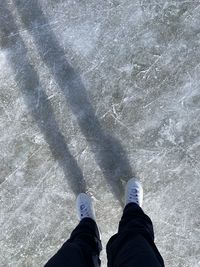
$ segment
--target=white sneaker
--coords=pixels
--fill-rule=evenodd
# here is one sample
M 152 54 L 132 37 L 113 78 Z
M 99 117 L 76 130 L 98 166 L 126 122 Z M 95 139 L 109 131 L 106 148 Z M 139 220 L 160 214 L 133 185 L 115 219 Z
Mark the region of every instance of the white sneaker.
M 135 203 L 139 205 L 140 207 L 142 206 L 143 198 L 143 190 L 142 186 L 140 182 L 134 178 L 132 178 L 127 182 L 125 192 L 125 205 L 129 204 L 130 203 Z
M 93 206 L 91 197 L 89 196 L 85 193 L 80 193 L 77 198 L 76 201 L 77 214 L 80 221 L 81 220 L 84 218 L 90 218 L 94 220 L 95 220 L 95 215 Z

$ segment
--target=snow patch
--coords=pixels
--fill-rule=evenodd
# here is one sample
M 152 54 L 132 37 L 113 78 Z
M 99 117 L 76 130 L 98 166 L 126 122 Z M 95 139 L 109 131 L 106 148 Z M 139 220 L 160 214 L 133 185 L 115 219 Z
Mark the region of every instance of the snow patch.
M 73 48 L 76 52 L 82 54 L 83 56 L 87 56 L 92 52 L 94 48 L 100 33 L 100 25 L 98 24 L 95 26 L 91 25 L 91 22 L 86 22 L 86 23 L 68 28 L 66 28 L 64 32 L 64 36 L 62 41 L 65 43 L 69 43 Z
M 0 76 L 4 75 L 4 71 L 6 70 L 7 71 L 9 65 L 8 62 L 7 58 L 8 54 L 8 51 L 4 49 L 5 50 L 0 50 Z

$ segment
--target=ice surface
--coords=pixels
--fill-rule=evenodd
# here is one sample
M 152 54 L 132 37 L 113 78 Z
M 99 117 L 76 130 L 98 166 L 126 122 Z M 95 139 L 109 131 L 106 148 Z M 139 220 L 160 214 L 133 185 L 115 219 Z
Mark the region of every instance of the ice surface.
M 77 223 L 75 208 L 75 198 L 80 191 L 87 191 L 93 196 L 99 225 L 101 229 L 104 248 L 110 236 L 116 232 L 122 209 L 124 184 L 133 175 L 139 176 L 145 189 L 144 210 L 153 220 L 157 245 L 165 260 L 166 267 L 196 267 L 200 265 L 200 125 L 200 1 L 151 1 L 113 0 L 107 1 L 37 0 L 0 0 L 0 145 L 1 149 L 0 162 L 1 173 L 0 180 L 0 208 L 1 212 L 0 221 L 1 228 L 0 245 L 0 267 L 42 266 L 52 256 L 67 238 Z M 102 254 L 102 266 L 106 266 L 105 249 Z

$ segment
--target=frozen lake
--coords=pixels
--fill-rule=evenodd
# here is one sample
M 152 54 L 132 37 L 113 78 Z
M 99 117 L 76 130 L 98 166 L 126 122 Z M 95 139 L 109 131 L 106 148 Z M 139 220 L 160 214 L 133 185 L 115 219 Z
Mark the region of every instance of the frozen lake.
M 157 245 L 165 261 L 166 267 L 200 267 L 200 1 L 130 0 L 27 0 L 0 0 L 0 192 L 0 248 L 0 267 L 42 267 L 45 263 L 62 245 L 78 222 L 75 207 L 75 200 L 78 193 L 85 191 L 92 195 L 95 203 L 97 221 L 101 229 L 104 248 L 108 240 L 116 231 L 122 211 L 124 186 L 127 180 L 133 176 L 139 177 L 144 186 L 144 210 L 151 218 L 154 224 Z M 102 267 L 106 266 L 105 248 L 102 254 Z

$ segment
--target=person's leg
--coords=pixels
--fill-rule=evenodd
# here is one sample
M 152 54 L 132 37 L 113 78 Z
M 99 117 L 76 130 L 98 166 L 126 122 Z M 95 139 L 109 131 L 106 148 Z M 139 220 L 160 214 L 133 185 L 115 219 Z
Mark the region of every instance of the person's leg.
M 144 213 L 142 209 L 139 205 L 141 201 L 135 201 L 135 203 L 129 200 L 126 204 L 121 221 L 120 220 L 119 226 L 118 233 L 111 238 L 108 243 L 107 247 L 108 267 L 159 267 L 164 267 L 164 262 L 154 242 L 154 235 L 153 226 L 151 221 L 149 217 Z M 135 195 L 136 199 L 139 197 Z
M 92 215 L 88 213 L 86 218 L 85 214 L 89 212 L 85 208 L 79 213 L 80 221 L 77 227 L 73 231 L 69 239 L 64 244 L 58 252 L 46 263 L 44 267 L 100 267 L 100 262 L 99 256 L 102 248 L 99 233 L 98 228 L 94 219 L 94 216 L 90 216 Z M 81 202 L 80 204 L 80 208 L 84 207 Z
M 118 267 L 133 267 L 131 266 L 140 267 L 163 267 L 164 263 L 162 258 L 159 252 L 154 243 L 154 236 L 153 227 L 152 223 L 150 219 L 142 210 L 137 204 L 133 203 L 129 203 L 125 208 L 122 218 L 119 225 L 118 233 L 112 237 L 109 241 L 107 245 L 108 265 L 109 267 L 113 266 Z

